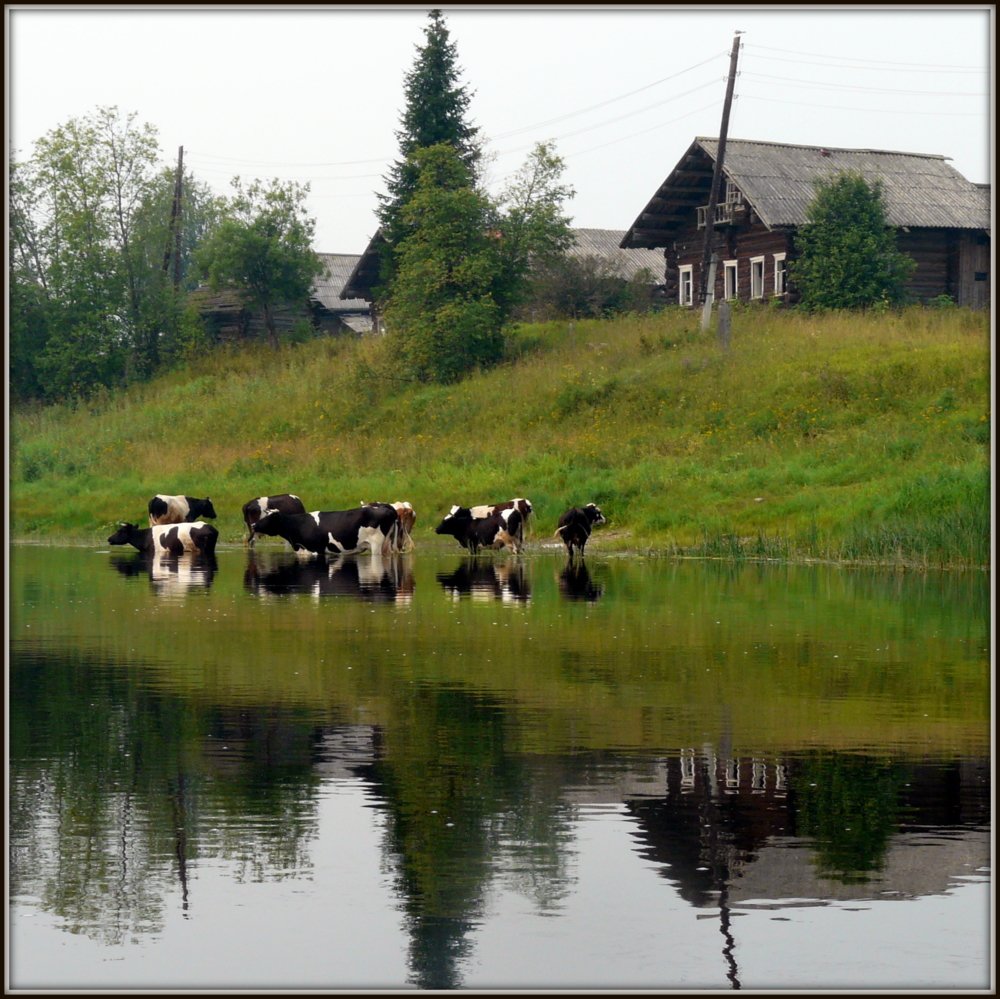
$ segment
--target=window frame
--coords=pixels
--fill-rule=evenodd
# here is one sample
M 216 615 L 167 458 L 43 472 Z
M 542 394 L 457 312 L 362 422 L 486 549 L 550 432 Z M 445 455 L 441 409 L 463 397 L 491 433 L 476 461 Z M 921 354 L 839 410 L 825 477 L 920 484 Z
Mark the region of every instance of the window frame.
M 749 258 L 750 272 L 750 294 L 751 300 L 762 300 L 764 296 L 766 261 L 766 255 Z M 756 278 L 755 269 L 759 264 L 759 282 Z
M 679 265 L 678 266 L 678 300 L 680 306 L 693 306 L 694 298 L 693 299 L 694 285 L 693 278 L 694 264 Z
M 774 267 L 774 277 L 773 282 L 775 296 L 783 296 L 787 290 L 787 252 L 773 253 Z M 779 269 L 779 262 L 782 266 Z
M 727 301 L 733 301 L 738 299 L 739 288 L 738 275 L 738 259 L 723 260 L 723 299 Z M 730 290 L 729 277 L 732 272 L 732 286 Z

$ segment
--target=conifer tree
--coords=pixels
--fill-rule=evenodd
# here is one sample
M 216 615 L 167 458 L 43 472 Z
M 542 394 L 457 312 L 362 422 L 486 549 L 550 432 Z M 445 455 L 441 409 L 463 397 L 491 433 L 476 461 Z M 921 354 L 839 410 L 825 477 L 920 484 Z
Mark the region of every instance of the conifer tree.
M 381 261 L 381 285 L 387 287 L 396 271 L 395 248 L 399 246 L 409 230 L 401 212 L 416 190 L 418 173 L 413 155 L 419 150 L 443 143 L 453 146 L 474 179 L 481 154 L 477 128 L 468 123 L 466 117 L 472 95 L 460 81 L 457 47 L 451 39 L 441 11 L 436 9 L 429 12 L 429 22 L 424 29 L 425 43 L 419 50 L 413 66 L 405 78 L 405 106 L 396 135 L 399 145 L 400 158 L 393 164 L 385 180 L 388 193 L 379 196 L 378 217 L 386 244 Z

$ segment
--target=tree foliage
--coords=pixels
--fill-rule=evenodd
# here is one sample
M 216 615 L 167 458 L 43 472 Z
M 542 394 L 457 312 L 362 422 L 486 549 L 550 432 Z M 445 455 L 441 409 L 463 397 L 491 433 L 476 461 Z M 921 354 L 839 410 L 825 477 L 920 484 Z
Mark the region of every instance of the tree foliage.
M 572 243 L 569 218 L 563 214 L 564 205 L 575 193 L 572 187 L 562 182 L 565 163 L 550 143 L 537 143 L 524 164 L 513 177 L 501 195 L 499 225 L 502 268 L 497 294 L 498 304 L 505 319 L 527 296 L 531 271 L 545 268 L 561 258 Z
M 452 146 L 446 143 L 416 151 L 417 183 L 413 195 L 403 209 L 402 219 L 410 232 L 397 248 L 398 268 L 385 318 L 404 375 L 424 381 L 452 382 L 472 368 L 494 364 L 503 352 L 502 315 L 494 294 L 501 270 L 497 233 L 491 227 L 494 207 L 474 188 L 468 168 Z
M 424 30 L 425 41 L 404 81 L 405 106 L 400 119 L 400 130 L 396 132 L 400 155 L 385 178 L 387 194 L 379 195 L 378 217 L 386 246 L 382 258 L 382 284 L 388 285 L 396 271 L 396 251 L 409 231 L 402 210 L 416 190 L 419 170 L 414 154 L 419 150 L 443 143 L 450 144 L 461 159 L 474 183 L 481 154 L 477 128 L 468 123 L 466 117 L 472 96 L 459 81 L 461 73 L 457 51 L 440 10 L 431 10 Z
M 803 307 L 817 309 L 859 309 L 881 304 L 894 305 L 902 303 L 905 295 L 905 283 L 916 263 L 896 248 L 895 232 L 888 224 L 879 181 L 869 184 L 861 174 L 845 171 L 830 179 L 817 182 L 815 196 L 808 210 L 808 223 L 799 229 L 795 239 L 797 258 L 789 264 L 789 273 L 800 294 Z
M 652 272 L 645 269 L 627 279 L 617 263 L 598 256 L 570 256 L 566 255 L 533 270 L 525 300 L 515 312 L 521 320 L 540 321 L 557 318 L 603 318 L 618 314 L 648 312 L 662 304 L 662 294 L 657 291 L 657 282 Z
M 245 187 L 237 176 L 232 182 L 235 192 L 222 208 L 222 219 L 202 243 L 196 255 L 200 267 L 214 289 L 233 285 L 245 294 L 249 305 L 262 311 L 272 347 L 278 346 L 274 307 L 288 303 L 305 303 L 317 277 L 324 269 L 312 246 L 316 220 L 309 217 L 304 202 L 309 186 L 273 180 L 266 184 L 256 180 Z
M 9 208 L 11 388 L 15 398 L 52 399 L 87 395 L 99 386 L 112 387 L 150 375 L 171 353 L 180 304 L 161 267 L 169 230 L 174 171 L 157 169 L 159 151 L 155 128 L 114 107 L 102 107 L 87 116 L 70 120 L 41 137 L 28 160 L 11 158 L 8 195 Z M 185 192 L 186 218 L 206 220 L 207 193 L 188 176 Z

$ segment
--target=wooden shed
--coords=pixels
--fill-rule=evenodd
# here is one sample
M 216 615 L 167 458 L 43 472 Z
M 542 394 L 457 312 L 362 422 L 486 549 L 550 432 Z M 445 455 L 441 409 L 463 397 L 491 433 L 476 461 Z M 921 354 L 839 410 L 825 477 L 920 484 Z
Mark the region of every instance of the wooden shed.
M 325 270 L 317 277 L 308 301 L 297 306 L 285 304 L 274 309 L 275 324 L 279 334 L 288 333 L 305 322 L 317 333 L 368 333 L 372 327 L 371 311 L 368 302 L 360 298 L 343 298 L 340 292 L 361 258 L 355 254 L 338 254 L 318 253 Z M 204 285 L 190 294 L 189 300 L 197 308 L 202 319 L 217 341 L 237 340 L 267 336 L 262 314 L 249 306 L 243 294 L 235 287 L 213 291 Z
M 842 149 L 727 139 L 721 185 L 713 223 L 712 247 L 718 262 L 713 297 L 746 301 L 778 298 L 794 302 L 797 294 L 787 278 L 787 264 L 795 258 L 795 233 L 807 220 L 807 210 L 815 195 L 815 182 L 849 170 L 881 184 L 889 224 L 897 229 L 897 248 L 917 262 L 906 289 L 915 300 L 924 302 L 945 294 L 961 305 L 982 309 L 990 304 L 990 186 L 971 183 L 949 165 L 945 156 L 859 149 Z M 623 248 L 663 249 L 667 301 L 697 306 L 712 175 L 718 153 L 718 139 L 700 137 L 695 140 L 620 241 Z

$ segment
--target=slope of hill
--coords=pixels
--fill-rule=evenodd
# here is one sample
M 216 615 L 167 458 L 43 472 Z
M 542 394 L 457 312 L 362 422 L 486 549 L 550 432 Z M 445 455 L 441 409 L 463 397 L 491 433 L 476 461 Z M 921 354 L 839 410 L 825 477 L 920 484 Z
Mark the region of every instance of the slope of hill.
M 395 376 L 390 339 L 328 339 L 272 350 L 264 346 L 224 349 L 144 385 L 83 404 L 11 412 L 10 531 L 16 540 L 102 541 L 113 522 L 145 519 L 145 501 L 157 491 L 212 497 L 223 542 L 240 543 L 242 502 L 262 494 L 296 491 L 310 509 L 341 509 L 374 499 L 411 501 L 419 514 L 415 539 L 434 540 L 433 527 L 451 505 L 529 496 L 536 507 L 535 539 L 546 543 L 563 508 L 592 501 L 601 505 L 610 524 L 596 533 L 587 552 L 626 550 L 665 554 L 826 559 L 920 565 L 986 566 L 990 558 L 990 327 L 988 314 L 916 308 L 900 313 L 813 316 L 764 308 L 737 309 L 728 350 L 699 330 L 698 316 L 675 308 L 650 316 L 521 326 L 510 337 L 507 363 L 451 386 L 405 384 Z

